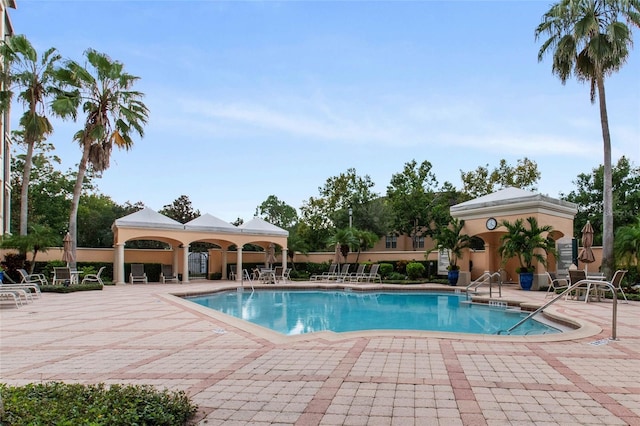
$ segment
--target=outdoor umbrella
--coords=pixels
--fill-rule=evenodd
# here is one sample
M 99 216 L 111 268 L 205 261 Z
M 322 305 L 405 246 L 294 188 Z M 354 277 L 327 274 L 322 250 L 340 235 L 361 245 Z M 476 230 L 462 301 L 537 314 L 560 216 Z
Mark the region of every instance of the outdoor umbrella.
M 63 248 L 62 261 L 66 262 L 68 267 L 70 263 L 73 263 L 75 259 L 72 250 L 72 242 L 71 237 L 69 232 L 67 232 L 63 240 Z
M 341 257 L 341 245 L 338 241 L 338 243 L 336 243 L 334 256 L 333 261 L 333 263 L 340 265 Z
M 578 256 L 578 260 L 586 264 L 596 261 L 592 250 L 593 240 L 593 236 L 594 232 L 589 220 L 585 225 L 582 229 L 582 236 L 581 240 L 582 244 L 582 248 Z
M 268 266 L 269 267 L 270 267 L 276 262 L 275 251 L 275 245 L 272 243 L 270 243 L 266 252 L 266 262 Z

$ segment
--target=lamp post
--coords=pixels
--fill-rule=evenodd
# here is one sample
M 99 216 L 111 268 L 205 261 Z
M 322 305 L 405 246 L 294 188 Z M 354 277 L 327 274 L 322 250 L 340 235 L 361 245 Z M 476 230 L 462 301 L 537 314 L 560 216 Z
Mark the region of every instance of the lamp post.
M 348 210 L 349 218 L 349 228 L 352 228 L 352 217 L 353 211 L 351 205 Z

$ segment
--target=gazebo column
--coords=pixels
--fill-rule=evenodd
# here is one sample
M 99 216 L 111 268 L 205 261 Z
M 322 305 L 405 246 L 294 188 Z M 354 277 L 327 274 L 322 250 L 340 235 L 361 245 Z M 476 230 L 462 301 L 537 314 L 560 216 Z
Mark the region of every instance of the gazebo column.
M 191 247 L 187 244 L 183 244 L 183 260 L 182 279 L 182 283 L 189 283 L 189 264 L 188 260 L 189 254 L 189 247 Z
M 179 260 L 178 251 L 177 251 L 175 246 L 172 246 L 172 270 L 175 275 L 176 272 L 174 271 L 178 271 Z
M 242 250 L 242 246 L 237 246 L 237 250 L 236 271 L 235 280 L 239 281 L 243 279 L 243 269 Z
M 114 262 L 113 266 L 114 276 L 113 278 L 116 285 L 121 285 L 126 283 L 124 278 L 124 243 L 115 243 L 114 258 Z
M 286 248 L 282 248 L 282 263 L 283 271 L 287 269 L 287 250 Z
M 228 268 L 228 252 L 226 248 L 222 248 L 222 280 L 227 280 L 228 278 L 227 272 Z

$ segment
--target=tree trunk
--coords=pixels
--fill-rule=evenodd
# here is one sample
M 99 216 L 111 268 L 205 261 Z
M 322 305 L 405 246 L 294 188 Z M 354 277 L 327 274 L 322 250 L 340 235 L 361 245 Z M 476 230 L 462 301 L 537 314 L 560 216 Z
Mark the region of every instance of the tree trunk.
M 73 262 L 69 264 L 72 270 L 76 268 L 77 231 L 77 216 L 80 198 L 82 190 L 84 177 L 86 173 L 91 142 L 90 140 L 83 140 L 83 152 L 81 160 L 78 167 L 78 173 L 74 187 L 73 196 L 69 219 L 69 231 L 71 239 L 71 251 L 73 255 Z
M 597 77 L 597 84 L 603 141 L 604 147 L 604 156 L 603 203 L 603 226 L 602 233 L 603 237 L 602 262 L 602 271 L 606 277 L 611 278 L 614 270 L 613 242 L 614 244 L 613 220 L 612 172 L 611 153 L 611 141 L 606 104 L 604 81 L 604 76 Z
M 29 141 L 25 141 L 27 145 L 27 151 L 25 159 L 21 191 L 20 210 L 20 217 L 19 234 L 25 236 L 28 232 L 28 192 L 30 180 L 30 174 L 32 167 L 32 160 L 34 147 L 34 143 Z

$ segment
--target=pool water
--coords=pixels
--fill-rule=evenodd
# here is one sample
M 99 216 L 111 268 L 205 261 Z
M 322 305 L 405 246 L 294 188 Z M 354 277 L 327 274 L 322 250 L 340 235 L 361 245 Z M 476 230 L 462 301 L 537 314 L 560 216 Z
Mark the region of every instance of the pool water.
M 464 295 L 449 293 L 419 292 L 356 292 L 345 290 L 267 290 L 245 291 L 237 290 L 186 298 L 191 301 L 215 310 L 256 324 L 286 335 L 294 335 L 324 331 L 343 332 L 369 330 L 411 330 L 487 334 L 494 334 L 508 329 L 524 317 L 525 313 L 509 311 L 504 308 L 467 303 Z M 560 333 L 560 330 L 531 319 L 514 330 L 512 335 Z

